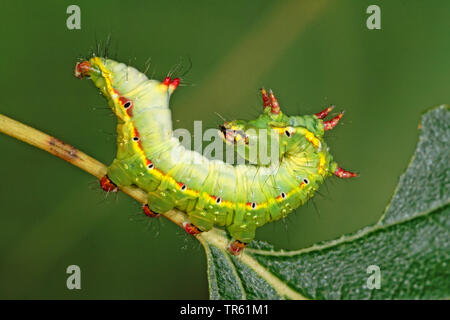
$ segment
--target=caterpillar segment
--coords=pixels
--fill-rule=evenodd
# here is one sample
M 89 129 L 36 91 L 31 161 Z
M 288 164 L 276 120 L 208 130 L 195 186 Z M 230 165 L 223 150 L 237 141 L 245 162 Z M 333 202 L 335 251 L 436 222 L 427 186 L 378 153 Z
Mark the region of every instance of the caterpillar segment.
M 143 208 L 145 215 L 156 216 L 175 208 L 187 213 L 190 221 L 184 224 L 184 229 L 192 234 L 210 230 L 214 226 L 224 226 L 232 237 L 228 250 L 233 254 L 238 254 L 255 236 L 256 229 L 269 222 L 283 218 L 310 199 L 328 176 L 335 175 L 340 178 L 349 178 L 357 175 L 339 168 L 329 151 L 323 136 L 328 127 L 337 125 L 335 118 L 328 122 L 323 120 L 332 109 L 328 108 L 315 115 L 295 116 L 289 117 L 283 113 L 273 92 L 262 89 L 263 113 L 257 118 L 250 121 L 238 120 L 223 123 L 219 130 L 225 142 L 241 148 L 240 153 L 249 163 L 233 165 L 217 160 L 210 160 L 197 152 L 186 149 L 172 133 L 172 119 L 169 104 L 170 97 L 179 84 L 179 79 L 165 78 L 162 82 L 148 78 L 136 69 L 109 59 L 95 57 L 76 65 L 75 74 L 78 78 L 89 77 L 107 99 L 112 110 L 117 117 L 117 154 L 101 183 L 103 189 L 110 191 L 122 186 L 135 185 L 148 192 L 148 202 Z M 263 162 L 252 154 L 249 147 L 270 136 L 277 138 L 276 161 Z M 259 153 L 267 155 L 267 150 L 257 149 Z

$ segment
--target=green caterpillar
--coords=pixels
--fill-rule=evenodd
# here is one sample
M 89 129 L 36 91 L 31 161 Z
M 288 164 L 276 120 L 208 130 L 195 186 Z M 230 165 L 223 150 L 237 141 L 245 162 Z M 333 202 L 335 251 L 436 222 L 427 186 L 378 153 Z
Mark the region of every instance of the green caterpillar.
M 233 239 L 229 246 L 229 251 L 237 255 L 255 236 L 255 230 L 266 223 L 283 218 L 312 197 L 325 178 L 333 174 L 341 178 L 355 177 L 354 173 L 341 169 L 333 159 L 323 138 L 324 131 L 331 129 L 339 123 L 342 113 L 329 121 L 323 120 L 333 108 L 328 108 L 314 115 L 289 117 L 281 112 L 279 104 L 273 93 L 261 89 L 264 111 L 257 119 L 250 121 L 238 120 L 224 123 L 219 129 L 224 141 L 235 145 L 240 155 L 248 160 L 248 164 L 231 165 L 217 160 L 209 160 L 197 152 L 185 149 L 173 135 L 169 98 L 179 84 L 179 79 L 165 78 L 163 82 L 148 79 L 144 74 L 129 66 L 109 59 L 95 57 L 76 65 L 75 76 L 80 78 L 88 76 L 101 91 L 118 119 L 117 156 L 108 169 L 107 175 L 101 179 L 101 187 L 107 191 L 117 191 L 117 186 L 135 185 L 148 192 L 148 202 L 144 207 L 144 212 L 151 217 L 175 208 L 186 212 L 191 222 L 184 225 L 186 231 L 192 234 L 210 230 L 214 225 L 225 226 Z M 264 131 L 278 138 L 278 163 L 271 162 L 263 164 L 251 152 L 251 147 L 258 144 Z

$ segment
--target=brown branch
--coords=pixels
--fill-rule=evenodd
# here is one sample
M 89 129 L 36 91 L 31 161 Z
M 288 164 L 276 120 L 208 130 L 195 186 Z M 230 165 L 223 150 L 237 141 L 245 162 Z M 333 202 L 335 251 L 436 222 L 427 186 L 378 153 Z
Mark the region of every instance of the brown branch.
M 100 162 L 72 146 L 60 140 L 10 118 L 4 115 L 0 114 L 0 132 L 4 133 L 12 137 L 32 145 L 50 153 L 76 166 L 99 179 L 105 175 L 107 171 L 107 167 Z M 128 186 L 130 187 L 120 187 L 121 191 L 143 204 L 147 203 L 147 193 L 136 187 Z M 183 223 L 186 219 L 184 214 L 177 210 L 172 210 L 162 215 L 181 227 Z

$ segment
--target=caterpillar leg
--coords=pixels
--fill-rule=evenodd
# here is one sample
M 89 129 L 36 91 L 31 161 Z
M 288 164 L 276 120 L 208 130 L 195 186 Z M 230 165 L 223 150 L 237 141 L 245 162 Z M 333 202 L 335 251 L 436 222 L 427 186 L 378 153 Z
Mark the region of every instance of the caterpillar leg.
M 229 244 L 227 248 L 227 249 L 231 254 L 236 256 L 240 254 L 240 253 L 247 245 L 247 244 L 238 240 L 232 240 Z
M 189 220 L 190 218 L 191 223 L 187 222 L 183 222 L 183 227 L 186 232 L 190 234 L 195 235 L 205 231 L 209 231 L 213 226 L 213 222 L 209 219 L 206 217 L 206 213 L 202 211 L 196 210 L 188 212 Z
M 236 222 L 231 225 L 227 227 L 227 229 L 233 239 L 228 246 L 227 249 L 232 255 L 237 255 L 246 247 L 247 243 L 249 243 L 255 238 L 256 225 L 250 222 L 242 222 L 237 224 Z
M 160 217 L 160 214 L 158 213 L 153 212 L 150 208 L 148 204 L 144 204 L 142 208 L 143 208 L 143 211 L 145 215 L 151 218 L 155 218 Z
M 104 175 L 100 180 L 100 185 L 103 190 L 107 192 L 117 192 L 118 190 L 118 189 L 117 185 L 112 182 L 107 175 Z
M 149 209 L 153 212 L 163 213 L 172 210 L 174 207 L 174 202 L 172 198 L 168 196 L 167 192 L 161 190 L 157 190 L 148 193 L 148 205 Z
M 196 235 L 201 233 L 203 231 L 191 223 L 187 222 L 183 222 L 183 227 L 186 232 L 192 235 Z

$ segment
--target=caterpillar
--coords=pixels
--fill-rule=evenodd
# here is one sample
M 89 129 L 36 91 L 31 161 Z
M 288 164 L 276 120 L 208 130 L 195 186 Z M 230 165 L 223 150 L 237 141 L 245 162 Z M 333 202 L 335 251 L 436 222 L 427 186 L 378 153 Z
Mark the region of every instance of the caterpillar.
M 265 224 L 285 217 L 312 197 L 326 178 L 332 175 L 342 178 L 357 177 L 356 173 L 344 170 L 334 161 L 323 138 L 324 132 L 335 127 L 343 115 L 343 111 L 330 120 L 324 120 L 332 110 L 333 105 L 314 115 L 288 116 L 283 113 L 273 92 L 261 89 L 263 111 L 259 117 L 249 121 L 241 120 L 225 121 L 218 129 L 223 140 L 239 149 L 238 153 L 249 163 L 234 165 L 218 160 L 211 160 L 195 151 L 185 148 L 173 134 L 169 99 L 180 83 L 180 79 L 168 77 L 161 81 L 151 79 L 134 68 L 110 59 L 95 56 L 87 60 L 76 64 L 75 73 L 76 78 L 89 77 L 106 98 L 117 119 L 117 154 L 100 184 L 105 191 L 117 191 L 120 186 L 136 185 L 148 193 L 148 203 L 143 206 L 144 213 L 152 218 L 175 208 L 186 213 L 190 221 L 183 224 L 187 233 L 194 234 L 210 230 L 214 226 L 224 226 L 232 238 L 228 246 L 228 251 L 236 256 L 255 236 L 255 230 Z M 250 147 L 258 143 L 264 134 L 278 137 L 278 163 L 262 163 L 250 155 Z

